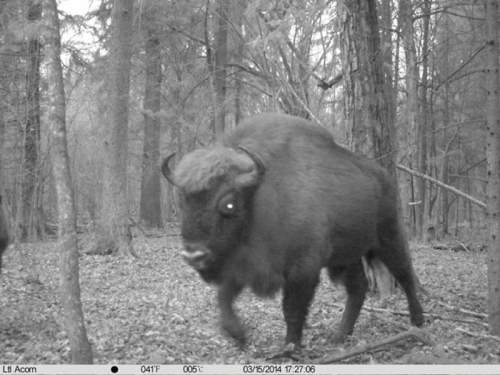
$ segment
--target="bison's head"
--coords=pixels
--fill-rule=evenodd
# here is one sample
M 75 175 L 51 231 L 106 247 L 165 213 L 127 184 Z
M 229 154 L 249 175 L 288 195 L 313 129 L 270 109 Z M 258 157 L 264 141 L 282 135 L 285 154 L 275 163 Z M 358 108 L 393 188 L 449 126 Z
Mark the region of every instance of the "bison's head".
M 224 264 L 245 241 L 251 223 L 252 207 L 252 196 L 258 187 L 265 172 L 265 166 L 260 157 L 243 147 L 238 150 L 219 146 L 213 148 L 196 150 L 183 157 L 175 171 L 171 171 L 169 164 L 172 155 L 166 158 L 162 165 L 162 173 L 168 181 L 178 188 L 180 206 L 182 214 L 182 225 L 181 229 L 184 245 L 183 255 L 186 261 L 201 274 L 205 280 L 217 282 L 221 275 Z

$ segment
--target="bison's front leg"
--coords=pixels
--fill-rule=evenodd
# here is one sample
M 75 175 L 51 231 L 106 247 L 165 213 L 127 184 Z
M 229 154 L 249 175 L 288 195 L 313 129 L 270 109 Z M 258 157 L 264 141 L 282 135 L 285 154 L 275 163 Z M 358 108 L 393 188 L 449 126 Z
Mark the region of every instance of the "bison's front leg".
M 314 296 L 316 288 L 319 282 L 318 274 L 311 275 L 292 278 L 287 279 L 284 289 L 283 298 L 283 307 L 284 315 L 287 327 L 287 331 L 285 340 L 285 344 L 293 343 L 297 346 L 300 346 L 303 327 L 306 320 L 310 304 Z
M 228 333 L 232 337 L 242 346 L 245 344 L 246 340 L 244 329 L 233 309 L 233 302 L 242 290 L 242 287 L 230 279 L 230 281 L 226 281 L 219 287 L 218 294 L 218 303 L 220 310 L 221 325 L 224 331 Z

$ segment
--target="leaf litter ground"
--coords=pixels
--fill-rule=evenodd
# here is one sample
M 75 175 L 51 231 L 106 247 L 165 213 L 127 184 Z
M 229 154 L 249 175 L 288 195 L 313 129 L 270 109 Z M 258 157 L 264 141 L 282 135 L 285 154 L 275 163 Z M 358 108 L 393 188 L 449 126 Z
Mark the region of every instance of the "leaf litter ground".
M 240 349 L 219 330 L 214 288 L 205 284 L 181 259 L 179 238 L 170 236 L 159 238 L 136 237 L 134 246 L 141 259 L 106 256 L 80 256 L 80 280 L 85 319 L 94 354 L 94 362 L 98 364 L 175 364 L 198 363 L 206 364 L 263 363 L 282 349 L 285 330 L 279 295 L 272 299 L 260 299 L 245 291 L 236 303 L 237 310 L 248 331 L 249 344 L 245 350 Z M 421 299 L 427 316 L 424 328 L 436 344 L 431 347 L 410 339 L 383 349 L 349 358 L 342 363 L 406 363 L 411 364 L 498 363 L 500 355 L 499 339 L 488 336 L 487 319 L 471 315 L 471 312 L 487 313 L 486 253 L 437 251 L 427 246 L 413 246 L 414 265 L 421 281 L 430 295 Z M 60 364 L 69 362 L 69 346 L 60 305 L 58 253 L 55 243 L 19 244 L 4 254 L 4 268 L 0 278 L 0 363 L 33 364 Z M 304 336 L 303 362 L 312 362 L 323 356 L 380 340 L 409 328 L 409 318 L 392 312 L 407 312 L 406 300 L 401 292 L 384 301 L 370 294 L 364 305 L 378 310 L 363 309 L 352 336 L 342 345 L 330 345 L 329 338 L 340 318 L 345 295 L 342 287 L 331 284 L 326 276 L 322 274 L 322 281 L 312 306 Z

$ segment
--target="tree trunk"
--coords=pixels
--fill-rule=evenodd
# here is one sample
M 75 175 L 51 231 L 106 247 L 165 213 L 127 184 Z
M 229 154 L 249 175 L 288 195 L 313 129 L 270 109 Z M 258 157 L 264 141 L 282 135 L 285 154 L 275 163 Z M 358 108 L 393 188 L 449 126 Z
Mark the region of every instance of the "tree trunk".
M 349 148 L 358 153 L 364 153 L 368 152 L 367 156 L 372 156 L 369 151 L 373 149 L 373 140 L 368 134 L 369 130 L 366 126 L 368 123 L 366 108 L 367 88 L 364 82 L 368 79 L 367 56 L 368 56 L 366 38 L 367 33 L 362 6 L 366 6 L 365 2 L 358 3 L 356 0 L 345 0 L 345 10 L 342 14 L 343 26 L 342 54 L 344 85 L 344 113 L 346 120 L 346 128 Z
M 430 0 L 424 0 L 423 7 L 423 37 L 422 68 L 421 90 L 420 99 L 420 120 L 418 121 L 419 159 L 420 172 L 426 174 L 430 174 L 427 168 L 427 135 L 429 127 L 430 117 L 430 112 L 428 98 L 428 86 L 429 54 L 429 35 L 430 21 L 431 5 Z M 427 197 L 426 181 L 420 179 L 418 188 L 420 195 L 419 199 L 422 203 L 420 213 L 421 217 L 420 219 L 422 227 L 422 235 L 427 232 L 430 203 L 429 200 L 432 196 Z
M 39 208 L 38 195 L 40 180 L 39 159 L 38 154 L 40 142 L 40 76 L 41 44 L 38 36 L 30 35 L 28 42 L 28 65 L 25 84 L 26 90 L 26 112 L 24 157 L 25 163 L 25 178 L 23 188 L 23 211 L 22 232 L 21 237 L 27 239 L 31 242 L 36 242 L 38 232 L 40 228 L 38 209 Z M 41 18 L 41 3 L 37 0 L 29 0 L 27 19 L 30 23 L 38 22 Z
M 214 73 L 213 71 L 214 79 L 215 102 L 214 115 L 214 129 L 216 135 L 223 134 L 225 129 L 225 114 L 226 110 L 225 106 L 226 94 L 227 47 L 228 31 L 228 22 L 229 0 L 217 0 L 217 6 L 216 17 L 218 22 L 215 34 Z
M 155 228 L 163 228 L 161 196 L 160 171 L 159 167 L 160 151 L 160 121 L 158 114 L 160 110 L 162 73 L 161 68 L 161 48 L 159 40 L 155 30 L 155 23 L 146 15 L 147 38 L 145 43 L 146 63 L 146 78 L 144 100 L 144 116 L 145 124 L 143 154 L 141 194 L 140 201 L 140 212 L 141 220 L 145 226 Z
M 386 84 L 384 78 L 382 53 L 380 47 L 380 36 L 376 4 L 375 0 L 360 1 L 352 0 L 345 0 L 346 10 L 344 17 L 344 79 L 349 88 L 346 97 L 346 104 L 347 120 L 350 125 L 351 143 L 355 150 L 368 156 L 377 158 L 379 163 L 387 169 L 391 175 L 396 176 L 396 169 L 392 141 L 395 133 L 394 126 L 390 121 L 390 111 L 388 103 L 390 99 L 385 91 Z M 383 299 L 394 291 L 395 282 L 383 263 L 375 259 L 367 273 L 372 289 L 376 289 Z
M 50 102 L 48 117 L 51 145 L 51 152 L 53 171 L 56 184 L 59 219 L 59 240 L 61 267 L 61 292 L 62 304 L 65 315 L 65 327 L 69 337 L 71 362 L 75 364 L 91 364 L 93 360 L 91 348 L 87 336 L 80 295 L 76 221 L 74 198 L 67 145 L 65 117 L 66 116 L 64 87 L 60 55 L 61 51 L 60 32 L 56 0 L 44 0 L 44 13 L 47 22 L 46 41 L 46 53 L 48 65 L 47 71 L 48 95 Z
M 398 149 L 397 138 L 394 125 L 395 123 L 397 108 L 397 80 L 394 79 L 393 60 L 392 56 L 394 48 L 392 47 L 393 43 L 393 32 L 391 27 L 392 17 L 392 1 L 384 1 L 380 2 L 381 8 L 381 25 L 384 26 L 381 30 L 380 35 L 380 48 L 383 58 L 383 64 L 385 65 L 382 69 L 384 76 L 384 90 L 388 108 L 388 120 L 387 124 L 392 124 L 394 131 L 392 138 L 392 142 L 394 149 Z M 399 49 L 397 45 L 395 49 Z
M 405 54 L 406 70 L 406 89 L 407 93 L 406 110 L 406 117 L 408 121 L 407 132 L 407 137 L 408 151 L 411 169 L 420 170 L 419 156 L 417 143 L 418 125 L 418 111 L 419 107 L 418 98 L 418 80 L 419 76 L 418 71 L 416 50 L 414 38 L 415 33 L 411 11 L 411 0 L 399 0 L 399 7 L 400 11 L 399 18 L 399 22 L 401 30 Z M 419 201 L 420 193 L 419 184 L 414 184 L 412 180 L 412 189 L 417 189 L 412 196 L 413 201 L 411 207 L 412 214 L 410 222 L 413 236 L 421 239 L 422 231 L 423 208 L 424 202 Z
M 7 203 L 5 199 L 4 190 L 3 186 L 0 186 L 0 272 L 1 274 L 2 262 L 2 253 L 5 251 L 12 239 L 10 235 L 10 225 L 7 214 L 6 207 Z
M 127 192 L 128 128 L 128 118 L 131 60 L 131 48 L 133 12 L 133 0 L 114 0 L 111 21 L 111 34 L 108 78 L 109 120 L 106 129 L 105 152 L 106 158 L 103 175 L 103 191 L 100 217 L 101 221 L 99 240 L 93 252 L 102 253 L 135 254 L 132 245 L 132 240 L 129 228 L 129 208 Z
M 488 315 L 490 331 L 492 335 L 500 335 L 500 114 L 499 53 L 499 36 L 498 27 L 499 7 L 497 0 L 485 0 L 487 34 L 486 41 L 487 64 L 486 69 L 486 86 L 487 100 L 486 104 L 487 138 L 486 154 L 487 158 L 487 216 L 489 233 L 488 240 L 488 272 L 489 310 Z
M 246 5 L 244 1 L 238 0 L 235 4 L 236 8 L 233 12 L 234 17 L 233 26 L 236 31 L 237 36 L 235 41 L 236 45 L 236 52 L 232 57 L 234 63 L 238 65 L 242 65 L 244 56 L 244 48 L 245 46 L 243 22 Z M 234 68 L 232 75 L 234 83 L 234 117 L 235 125 L 239 124 L 243 118 L 242 107 L 242 102 L 241 98 L 242 94 L 244 76 L 239 68 Z
M 5 137 L 8 118 L 9 89 L 9 78 L 5 74 L 0 77 L 0 185 L 0 194 L 2 197 L 2 202 L 0 210 L 0 216 L 2 213 L 3 209 L 7 204 L 7 198 L 5 195 L 6 182 L 5 175 L 4 156 L 6 153 L 6 146 Z M 10 16 L 5 11 L 7 4 L 7 0 L 0 0 L 0 23 L 7 25 Z M 4 72 L 8 71 L 9 61 L 10 57 L 0 55 L 0 71 Z M 2 35 L 4 47 L 10 42 L 6 36 L 7 35 Z M 1 237 L 1 231 L 0 233 L 0 239 Z

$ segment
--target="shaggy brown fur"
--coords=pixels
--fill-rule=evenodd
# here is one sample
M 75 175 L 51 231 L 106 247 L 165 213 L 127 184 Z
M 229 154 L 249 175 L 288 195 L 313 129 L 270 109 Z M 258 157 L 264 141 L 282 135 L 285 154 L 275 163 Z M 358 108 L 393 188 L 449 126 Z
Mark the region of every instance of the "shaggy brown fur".
M 245 154 L 236 152 L 233 148 L 217 147 L 209 149 L 200 149 L 196 150 L 182 158 L 174 173 L 174 180 L 176 185 L 187 193 L 193 193 L 209 189 L 215 180 L 222 176 L 245 173 L 253 170 L 255 165 L 251 159 Z

